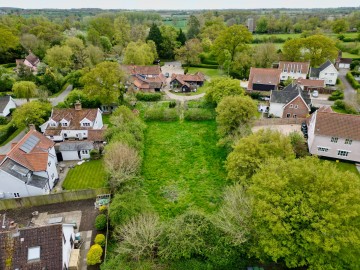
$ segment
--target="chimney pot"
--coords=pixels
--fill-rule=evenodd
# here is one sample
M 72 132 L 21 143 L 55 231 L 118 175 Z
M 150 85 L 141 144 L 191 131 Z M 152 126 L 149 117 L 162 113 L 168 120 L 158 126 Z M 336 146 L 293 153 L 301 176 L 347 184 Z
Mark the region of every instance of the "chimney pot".
M 81 110 L 82 109 L 82 105 L 81 105 L 80 101 L 77 101 L 75 104 L 75 110 Z
M 35 125 L 33 124 L 29 124 L 29 129 L 31 130 L 35 130 Z

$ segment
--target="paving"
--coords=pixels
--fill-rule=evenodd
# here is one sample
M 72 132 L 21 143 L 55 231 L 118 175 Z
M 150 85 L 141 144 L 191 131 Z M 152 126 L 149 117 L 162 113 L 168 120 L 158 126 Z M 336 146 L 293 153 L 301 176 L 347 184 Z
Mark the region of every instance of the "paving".
M 347 80 L 346 77 L 347 72 L 349 72 L 349 70 L 347 69 L 339 69 L 339 78 L 342 82 L 345 88 L 344 89 L 344 100 L 355 105 L 356 103 L 357 93 L 355 89 L 353 89 L 353 88 Z
M 255 132 L 261 129 L 269 129 L 279 131 L 285 135 L 287 135 L 294 131 L 301 132 L 301 125 L 294 124 L 292 125 L 276 125 L 260 126 L 256 126 L 252 128 L 252 131 Z
M 69 212 L 64 212 L 52 214 L 48 214 L 48 212 L 39 213 L 36 217 L 35 215 L 31 220 L 31 224 L 32 223 L 37 226 L 41 226 L 48 225 L 50 220 L 53 219 L 57 218 L 61 218 L 60 224 L 61 223 L 65 224 L 70 223 L 74 223 L 77 225 L 75 231 L 75 233 L 77 233 L 79 229 L 81 221 L 82 212 L 80 211 L 71 211 Z

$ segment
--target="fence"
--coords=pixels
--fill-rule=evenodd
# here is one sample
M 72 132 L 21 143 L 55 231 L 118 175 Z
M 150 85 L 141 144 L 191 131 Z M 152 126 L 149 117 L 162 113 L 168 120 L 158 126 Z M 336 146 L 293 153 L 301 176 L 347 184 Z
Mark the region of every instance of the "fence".
M 96 196 L 101 194 L 110 193 L 110 189 L 106 188 L 101 188 L 99 189 L 92 189 L 72 191 L 65 191 L 57 193 L 45 195 L 18 198 L 10 199 L 0 200 L 0 210 L 12 209 L 22 207 L 28 207 L 44 205 L 58 203 L 96 198 Z
M 300 124 L 302 123 L 307 119 L 303 118 L 264 118 L 262 119 L 256 120 L 254 124 L 256 126 L 276 125 L 285 125 L 296 124 Z

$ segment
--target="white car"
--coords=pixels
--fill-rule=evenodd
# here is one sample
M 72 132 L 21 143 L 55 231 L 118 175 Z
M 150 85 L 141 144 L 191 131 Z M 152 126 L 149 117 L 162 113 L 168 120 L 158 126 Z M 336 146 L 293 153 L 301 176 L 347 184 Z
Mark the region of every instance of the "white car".
M 317 90 L 315 90 L 312 92 L 312 96 L 316 98 L 320 95 L 319 94 Z

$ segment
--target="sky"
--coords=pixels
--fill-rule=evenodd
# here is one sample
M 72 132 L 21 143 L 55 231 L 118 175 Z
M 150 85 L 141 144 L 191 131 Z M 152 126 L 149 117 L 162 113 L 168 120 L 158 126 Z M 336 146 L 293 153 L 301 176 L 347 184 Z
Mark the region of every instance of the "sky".
M 78 8 L 91 8 L 114 9 L 243 9 L 266 8 L 314 8 L 345 7 L 349 7 L 360 6 L 359 0 L 300 0 L 256 0 L 252 1 L 246 0 L 177 0 L 106 0 L 25 0 L 0 0 L 0 7 L 14 7 L 34 9 L 45 8 L 57 8 L 61 9 Z

